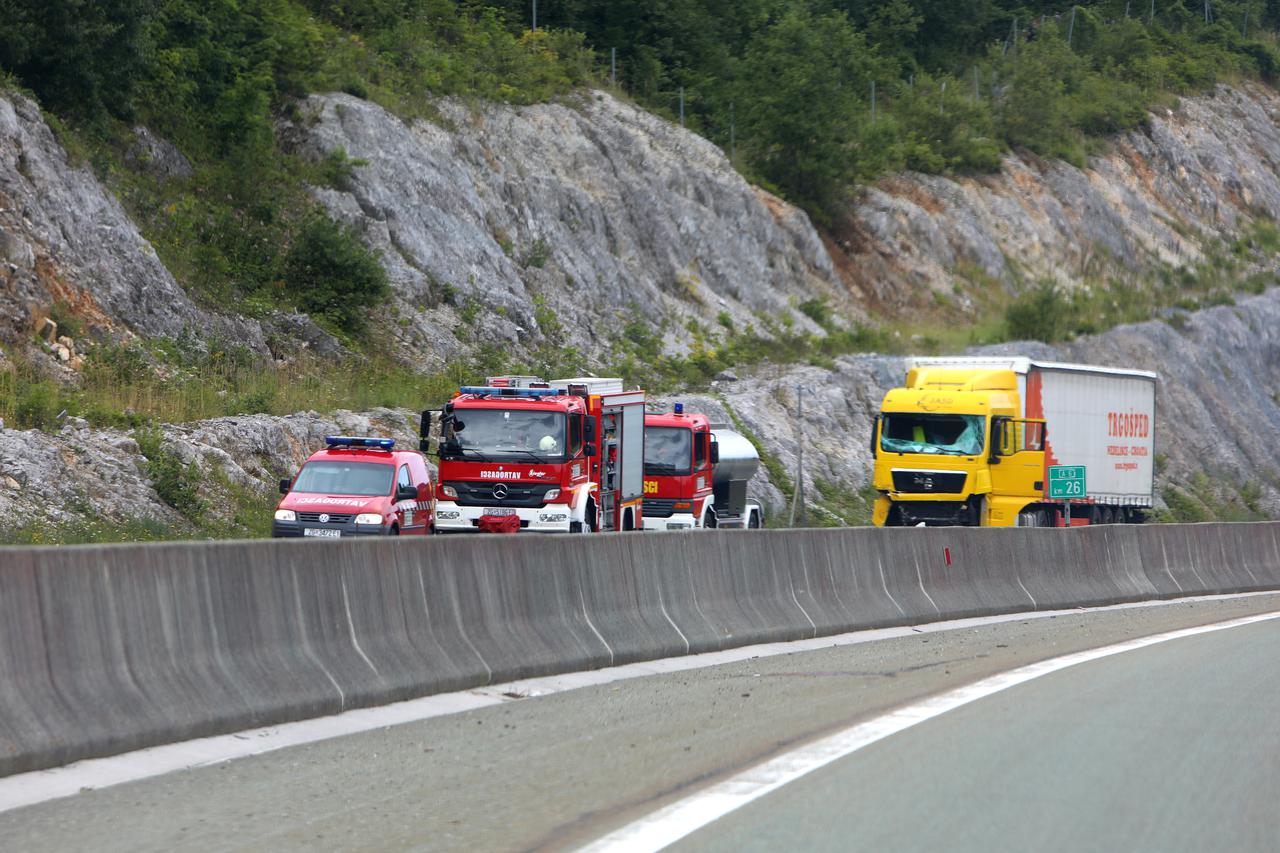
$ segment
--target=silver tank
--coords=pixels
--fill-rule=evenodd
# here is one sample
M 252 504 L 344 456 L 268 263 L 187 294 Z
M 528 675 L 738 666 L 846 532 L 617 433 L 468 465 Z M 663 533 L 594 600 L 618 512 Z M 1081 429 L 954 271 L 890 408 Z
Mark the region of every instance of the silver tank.
M 747 483 L 759 469 L 760 461 L 757 450 L 749 440 L 729 426 L 712 424 L 711 430 L 719 448 L 719 461 L 715 467 L 713 479 L 714 500 L 717 512 L 722 518 L 738 517 L 744 514 L 747 501 Z

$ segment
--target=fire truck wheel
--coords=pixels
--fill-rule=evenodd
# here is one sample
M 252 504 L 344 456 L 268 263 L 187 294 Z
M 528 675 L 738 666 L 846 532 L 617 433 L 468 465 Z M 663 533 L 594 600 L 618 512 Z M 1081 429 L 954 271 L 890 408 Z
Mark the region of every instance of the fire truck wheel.
M 714 509 L 707 511 L 703 525 L 705 529 L 715 529 L 718 525 L 718 518 Z
M 749 513 L 748 527 L 751 529 L 757 529 L 761 527 L 761 522 L 760 513 L 753 510 Z

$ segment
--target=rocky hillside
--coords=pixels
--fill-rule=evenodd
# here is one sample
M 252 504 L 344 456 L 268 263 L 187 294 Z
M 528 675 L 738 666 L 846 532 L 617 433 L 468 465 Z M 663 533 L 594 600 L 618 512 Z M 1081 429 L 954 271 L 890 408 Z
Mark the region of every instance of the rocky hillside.
M 767 335 L 789 327 L 818 335 L 865 318 L 946 315 L 951 323 L 974 321 L 1042 278 L 1074 288 L 1147 288 L 1155 281 L 1195 282 L 1209 260 L 1280 215 L 1280 135 L 1273 122 L 1280 96 L 1264 87 L 1238 86 L 1185 102 L 1091 159 L 1087 168 L 1011 155 L 999 175 L 950 179 L 904 173 L 869 188 L 835 231 L 820 236 L 804 214 L 745 182 L 716 147 L 607 94 L 589 92 L 560 103 L 518 108 L 441 100 L 435 120 L 406 123 L 369 102 L 346 95 L 311 96 L 278 130 L 291 149 L 317 162 L 343 165 L 341 181 L 312 191 L 333 215 L 350 223 L 379 251 L 393 285 L 392 307 L 380 329 L 403 361 L 429 373 L 481 352 L 499 360 L 570 348 L 599 364 L 637 323 L 678 354 L 693 336 L 754 327 Z M 264 355 L 282 356 L 303 347 L 332 352 L 336 344 L 303 315 L 260 311 L 247 320 L 230 306 L 205 304 L 184 291 L 90 168 L 69 157 L 31 100 L 0 94 L 0 340 L 11 355 L 22 350 L 74 378 L 75 361 L 30 344 L 55 302 L 70 306 L 91 335 L 229 337 Z M 411 440 L 408 411 L 384 410 L 362 415 L 247 415 L 150 430 L 99 429 L 70 417 L 49 433 L 0 429 L 0 525 L 11 530 L 23 520 L 152 519 L 190 531 L 252 533 L 271 500 L 273 481 L 290 473 L 327 431 L 370 431 Z M 1004 345 L 1004 349 L 1037 356 L 1148 368 L 1161 372 L 1159 479 L 1180 510 L 1226 501 L 1254 512 L 1280 513 L 1280 476 L 1269 449 L 1280 443 L 1280 294 L 1272 292 L 1206 310 L 1184 310 L 1059 345 Z M 818 516 L 833 524 L 865 517 L 866 434 L 880 395 L 903 375 L 897 356 L 842 356 L 824 366 L 765 365 L 722 378 L 688 402 L 742 423 L 759 441 L 771 464 L 756 486 L 776 517 L 794 483 L 797 389 L 804 386 L 806 481 Z M 139 161 L 181 172 L 181 155 L 139 128 Z M 1249 244 L 1252 281 L 1264 286 L 1274 278 Z M 834 319 L 817 323 L 815 301 Z
M 587 92 L 566 102 L 516 108 L 441 100 L 437 121 L 407 124 L 375 104 L 345 95 L 313 96 L 302 104 L 299 118 L 282 130 L 291 146 L 320 162 L 337 154 L 357 163 L 343 189 L 316 188 L 316 194 L 334 216 L 358 227 L 381 254 L 393 282 L 397 311 L 409 321 L 396 333 L 409 358 L 426 355 L 434 368 L 483 343 L 521 352 L 544 342 L 604 358 L 628 321 L 640 320 L 663 332 L 672 351 L 686 350 L 682 330 L 693 318 L 713 328 L 721 314 L 742 327 L 787 317 L 792 324 L 822 333 L 796 306 L 815 297 L 831 301 L 857 316 L 818 236 L 803 213 L 743 180 L 720 150 L 705 140 L 603 92 Z
M 56 435 L 0 429 L 0 519 L 41 519 L 41 525 L 75 524 L 90 516 L 123 523 L 140 518 L 155 518 L 177 529 L 245 534 L 267 530 L 276 480 L 291 475 L 325 435 L 342 432 L 388 436 L 412 446 L 414 412 L 383 410 L 369 413 L 299 414 L 283 418 L 255 415 L 165 427 L 157 433 L 93 430 L 79 420 L 66 423 Z M 1280 437 L 1280 288 L 1238 304 L 1201 311 L 1178 326 L 1159 321 L 1124 327 L 1062 347 L 1027 344 L 1005 345 L 985 351 L 1058 360 L 1121 364 L 1159 372 L 1157 432 L 1158 487 L 1168 505 L 1185 515 L 1200 512 L 1229 516 L 1280 515 L 1280 469 L 1273 451 Z M 866 438 L 884 391 L 900 382 L 905 368 L 900 357 L 854 356 L 840 358 L 833 370 L 814 367 L 771 367 L 716 382 L 711 392 L 654 401 L 664 407 L 676 399 L 723 422 L 735 421 L 757 440 L 767 460 L 751 489 L 776 523 L 785 518 L 797 471 L 796 448 L 803 439 L 809 519 L 824 524 L 857 523 L 868 514 L 866 486 L 871 464 Z M 797 393 L 803 389 L 803 430 L 798 427 Z
M 974 283 L 995 282 L 1006 295 L 1041 279 L 1072 288 L 1113 277 L 1130 286 L 1161 271 L 1194 268 L 1224 243 L 1237 239 L 1260 216 L 1264 221 L 1280 219 L 1280 93 L 1260 83 L 1218 87 L 1211 95 L 1183 99 L 1178 109 L 1151 115 L 1147 127 L 1121 136 L 1081 168 L 1024 154 L 1005 156 L 1001 172 L 970 178 L 949 178 L 911 173 L 893 176 L 865 189 L 830 243 L 845 280 L 869 308 L 899 313 L 957 299 L 974 308 Z

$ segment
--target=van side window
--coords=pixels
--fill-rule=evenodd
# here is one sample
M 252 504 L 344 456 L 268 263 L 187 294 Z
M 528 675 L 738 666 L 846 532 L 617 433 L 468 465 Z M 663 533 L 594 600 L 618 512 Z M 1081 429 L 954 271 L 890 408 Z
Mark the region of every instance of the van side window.
M 412 481 L 410 475 L 408 465 L 401 465 L 398 472 L 397 479 L 397 488 L 412 486 Z
M 708 457 L 707 447 L 709 438 L 709 433 L 705 432 L 699 432 L 694 434 L 694 470 L 702 469 L 706 462 Z

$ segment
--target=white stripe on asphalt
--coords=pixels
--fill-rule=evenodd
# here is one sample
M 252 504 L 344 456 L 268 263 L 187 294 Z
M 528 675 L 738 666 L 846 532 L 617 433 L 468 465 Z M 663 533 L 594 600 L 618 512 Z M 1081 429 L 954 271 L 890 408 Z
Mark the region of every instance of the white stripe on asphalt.
M 646 853 L 663 849 L 732 812 L 804 776 L 886 738 L 965 705 L 1062 669 L 1169 641 L 1280 618 L 1280 611 L 1168 632 L 1039 662 L 988 678 L 905 707 L 775 757 L 657 811 L 579 849 L 585 853 Z
M 691 670 L 757 658 L 863 643 L 905 636 L 1072 614 L 1253 597 L 1275 593 L 1261 592 L 1194 597 L 1065 610 L 1025 612 L 854 632 L 791 642 L 763 644 L 574 673 L 529 679 L 453 693 L 436 695 L 375 707 L 351 710 L 335 715 L 148 748 L 105 758 L 86 760 L 59 767 L 0 778 L 0 812 L 70 796 L 80 792 L 149 778 L 177 771 L 222 763 L 271 751 L 482 708 L 516 700 L 654 675 Z

